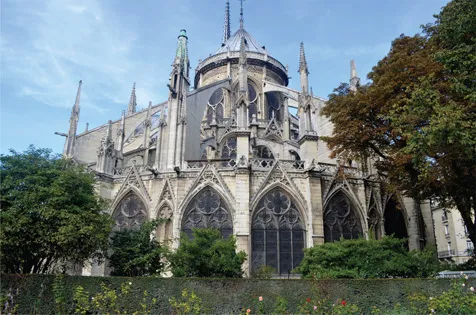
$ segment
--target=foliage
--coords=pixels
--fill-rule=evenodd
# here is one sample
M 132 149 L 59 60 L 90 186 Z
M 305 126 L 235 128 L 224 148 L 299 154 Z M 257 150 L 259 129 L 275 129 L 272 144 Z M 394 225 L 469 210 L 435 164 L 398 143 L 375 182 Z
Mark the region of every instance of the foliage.
M 132 276 L 159 275 L 164 271 L 165 263 L 165 255 L 167 252 L 167 247 L 163 246 L 157 242 L 155 238 L 151 237 L 151 234 L 164 219 L 160 219 L 147 222 L 141 225 L 140 229 L 124 230 L 114 232 L 111 241 L 110 250 L 112 254 L 108 255 L 109 265 L 113 270 L 110 275 L 119 276 Z
M 131 287 L 133 282 L 123 282 L 118 290 L 109 287 L 103 283 L 100 283 L 101 291 L 92 296 L 81 286 L 77 286 L 74 291 L 75 314 L 79 314 L 83 315 L 88 314 L 130 314 L 137 315 L 141 314 L 146 315 L 151 313 L 152 307 L 157 302 L 157 298 L 149 298 L 147 290 L 142 291 L 142 298 L 139 303 L 137 300 L 132 306 L 131 303 L 127 303 L 128 297 L 133 293 Z M 60 311 L 58 314 L 62 314 Z
M 254 278 L 269 279 L 273 276 L 272 275 L 276 273 L 276 269 L 271 266 L 265 265 L 261 265 L 251 276 Z
M 246 255 L 244 251 L 236 252 L 236 239 L 232 236 L 225 239 L 222 237 L 220 231 L 215 229 L 194 229 L 192 239 L 183 233 L 180 239 L 180 245 L 176 252 L 170 254 L 168 258 L 172 272 L 175 277 L 225 277 L 238 278 L 243 276 L 242 265 L 246 259 Z
M 416 251 L 408 252 L 405 245 L 405 240 L 389 237 L 385 237 L 380 240 L 368 240 L 363 239 L 353 240 L 343 240 L 331 243 L 327 243 L 304 250 L 305 254 L 301 263 L 294 272 L 301 273 L 304 277 L 322 279 L 353 278 L 378 278 L 401 277 L 428 277 L 447 267 L 439 262 L 433 249 L 428 248 L 421 252 Z
M 443 314 L 476 314 L 476 295 L 475 288 L 468 285 L 467 278 L 461 278 L 457 281 L 453 282 L 450 289 L 437 296 L 428 296 L 420 292 L 409 296 L 412 311 L 417 314 L 422 312 L 420 310 L 427 310 L 428 314 L 436 313 Z
M 0 214 L 1 227 L 0 232 L 0 252 L 2 271 L 10 273 L 43 273 L 50 272 L 52 268 L 66 262 L 81 263 L 90 258 L 102 258 L 101 252 L 107 249 L 109 232 L 112 224 L 110 217 L 102 212 L 106 204 L 96 195 L 94 187 L 94 176 L 71 160 L 61 159 L 48 149 L 39 149 L 31 146 L 23 154 L 10 149 L 10 155 L 0 155 L 0 205 L 2 210 Z
M 197 314 L 197 315 L 203 313 L 202 299 L 197 296 L 193 290 L 189 295 L 188 289 L 184 289 L 180 300 L 175 299 L 175 297 L 171 298 L 169 301 L 173 311 L 174 315 Z
M 263 296 L 263 310 L 268 313 L 287 314 L 298 314 L 298 307 L 310 298 L 309 306 L 314 306 L 318 297 L 327 301 L 327 306 L 338 305 L 338 301 L 344 299 L 347 306 L 357 305 L 361 314 L 369 314 L 374 310 L 383 310 L 375 314 L 406 314 L 393 307 L 399 303 L 402 309 L 409 310 L 408 296 L 419 291 L 426 296 L 436 297 L 449 290 L 451 282 L 449 279 L 400 279 L 356 280 L 301 280 L 228 278 L 224 279 L 196 278 L 167 278 L 145 277 L 128 278 L 118 277 L 91 277 L 65 276 L 56 280 L 63 288 L 62 294 L 66 299 L 66 314 L 79 313 L 76 309 L 80 303 L 84 309 L 93 305 L 91 298 L 95 298 L 100 293 L 104 296 L 107 291 L 102 288 L 101 284 L 116 292 L 116 306 L 131 314 L 142 309 L 141 304 L 146 304 L 152 314 L 171 314 L 170 299 L 174 298 L 181 303 L 183 289 L 187 289 L 189 293 L 193 291 L 202 301 L 201 313 L 214 314 L 238 314 L 243 307 L 252 309 L 252 315 L 258 311 L 259 296 Z M 58 306 L 52 289 L 56 277 L 49 275 L 7 275 L 3 274 L 0 283 L 2 297 L 11 296 L 14 302 L 9 311 L 13 314 L 54 314 Z M 131 283 L 129 294 L 121 294 L 121 286 Z M 466 287 L 476 287 L 476 279 L 469 278 Z M 314 293 L 315 288 L 319 289 L 319 293 Z M 280 303 L 287 305 L 279 308 Z M 78 292 L 80 285 L 83 290 Z M 152 303 L 154 297 L 157 303 Z M 147 296 L 143 295 L 147 290 Z
M 390 51 L 368 74 L 371 83 L 358 88 L 354 94 L 347 84 L 342 84 L 331 94 L 323 112 L 335 124 L 332 136 L 325 139 L 335 155 L 352 159 L 373 158 L 380 175 L 390 184 L 389 189 L 402 191 L 416 200 L 431 198 L 438 200 L 444 206 L 455 206 L 460 212 L 469 232 L 470 239 L 476 244 L 475 206 L 476 198 L 476 9 L 476 2 L 472 0 L 453 0 L 444 7 L 434 23 L 424 26 L 424 35 L 406 36 L 402 35 L 393 41 Z

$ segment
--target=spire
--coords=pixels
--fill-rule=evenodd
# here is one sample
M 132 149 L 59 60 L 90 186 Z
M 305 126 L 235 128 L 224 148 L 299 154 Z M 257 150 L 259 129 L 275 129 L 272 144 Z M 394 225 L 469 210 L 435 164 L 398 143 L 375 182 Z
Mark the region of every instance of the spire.
M 110 120 L 109 119 L 108 124 L 105 138 L 108 140 L 110 140 L 112 143 L 112 121 Z
M 299 72 L 304 71 L 306 71 L 307 74 L 309 74 L 306 58 L 304 49 L 304 45 L 302 41 L 300 44 L 300 53 L 299 68 Z
M 300 81 L 301 86 L 303 93 L 307 95 L 309 90 L 308 75 L 309 74 L 308 67 L 304 50 L 304 45 L 302 41 L 300 44 L 300 56 L 299 65 Z
M 80 80 L 75 101 L 75 105 L 74 106 L 77 110 L 77 111 L 79 115 L 80 104 L 79 106 L 80 102 L 80 97 L 82 82 L 82 80 Z
M 82 83 L 80 79 L 77 91 L 75 102 L 72 109 L 70 118 L 69 122 L 70 124 L 66 142 L 65 146 L 64 155 L 67 157 L 72 157 L 73 155 L 74 146 L 75 142 L 78 123 L 80 111 L 80 98 Z
M 239 74 L 240 90 L 242 91 L 246 91 L 247 89 L 247 78 L 246 67 L 247 61 L 246 46 L 244 37 L 241 37 L 240 49 L 239 62 Z
M 354 92 L 358 90 L 357 89 L 360 84 L 360 79 L 357 75 L 356 66 L 355 67 L 355 62 L 356 61 L 352 60 L 350 62 L 350 72 L 349 89 Z
M 243 10 L 243 1 L 245 0 L 240 0 L 241 4 L 240 13 L 240 29 L 242 30 L 244 29 L 244 25 Z
M 225 43 L 230 37 L 230 5 L 229 0 L 226 1 L 225 17 L 224 22 L 223 39 L 223 43 Z
M 188 38 L 186 34 L 186 30 L 182 28 L 178 37 L 178 41 L 176 53 L 176 62 L 178 61 L 182 67 L 183 72 L 184 70 L 184 75 L 188 78 L 189 63 L 188 50 L 188 46 L 187 44 Z
M 128 116 L 136 112 L 137 103 L 136 100 L 136 95 L 135 88 L 136 84 L 134 81 L 131 93 L 130 100 L 128 106 L 127 114 Z

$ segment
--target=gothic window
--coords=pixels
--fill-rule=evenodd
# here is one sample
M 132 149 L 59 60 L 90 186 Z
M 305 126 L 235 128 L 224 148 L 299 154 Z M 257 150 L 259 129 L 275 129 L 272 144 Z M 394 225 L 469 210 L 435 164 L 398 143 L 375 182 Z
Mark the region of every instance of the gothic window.
M 218 122 L 222 121 L 223 117 L 224 105 L 224 95 L 223 91 L 220 87 L 219 89 L 215 90 L 208 102 L 207 111 L 207 121 L 210 125 L 213 119 L 213 113 L 215 113 L 216 119 L 217 123 Z
M 278 274 L 286 274 L 298 266 L 303 257 L 303 252 L 305 241 L 305 233 L 304 224 L 297 208 L 289 195 L 283 190 L 279 188 L 275 188 L 266 194 L 260 201 L 253 217 L 251 231 L 252 253 L 252 271 L 258 270 L 261 266 L 265 265 L 273 267 Z
M 333 196 L 326 207 L 324 214 L 324 232 L 325 242 L 330 242 L 339 241 L 341 238 L 346 239 L 356 239 L 362 236 L 362 227 L 357 216 L 356 211 L 344 193 L 340 191 Z
M 237 141 L 236 137 L 229 137 L 223 144 L 221 150 L 221 157 L 219 158 L 226 160 L 236 160 L 237 153 Z M 225 167 L 227 163 L 228 162 L 223 162 Z
M 127 229 L 134 229 L 139 228 L 141 224 L 147 220 L 147 212 L 144 204 L 136 194 L 130 191 L 121 201 L 116 208 L 114 213 L 113 218 L 115 222 L 115 227 L 120 230 Z
M 160 122 L 161 112 L 162 111 L 158 111 L 158 112 L 151 116 L 151 130 L 152 130 L 158 127 Z
M 272 152 L 267 146 L 262 145 L 255 147 L 255 149 L 253 151 L 255 157 L 259 158 L 270 159 L 274 159 L 274 156 Z
M 173 212 L 171 208 L 167 205 L 163 205 L 160 209 L 158 213 L 158 218 L 160 219 L 164 219 L 164 221 L 159 224 L 157 228 L 156 235 L 157 239 L 159 242 L 163 242 L 168 241 L 172 239 L 172 220 Z
M 249 120 L 251 121 L 253 114 L 257 116 L 257 104 L 258 100 L 257 93 L 252 84 L 248 83 L 248 87 L 249 105 L 248 112 Z
M 182 223 L 182 231 L 191 237 L 193 228 L 212 228 L 219 229 L 223 237 L 229 237 L 232 233 L 232 222 L 230 214 L 225 205 L 223 198 L 219 195 L 217 191 L 210 187 L 206 187 L 195 196 L 186 209 Z
M 279 119 L 279 111 L 278 113 L 280 106 L 279 101 L 278 94 L 274 92 L 271 92 L 266 94 L 267 101 L 268 107 L 267 105 L 268 113 L 268 119 L 270 119 L 273 117 L 273 113 L 276 118 L 278 121 Z

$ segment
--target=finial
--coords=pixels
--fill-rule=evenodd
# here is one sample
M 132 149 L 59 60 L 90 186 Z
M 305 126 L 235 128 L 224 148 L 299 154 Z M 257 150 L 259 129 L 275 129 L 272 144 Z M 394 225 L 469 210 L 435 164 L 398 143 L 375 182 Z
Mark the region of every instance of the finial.
M 82 84 L 82 80 L 80 80 L 79 83 L 76 97 L 74 107 L 79 108 L 80 100 L 80 96 Z
M 351 72 L 350 75 L 351 79 L 357 77 L 356 67 L 355 64 L 355 60 L 351 60 L 350 63 L 351 68 Z
M 245 27 L 243 27 L 244 23 L 243 12 L 243 4 L 244 0 L 240 0 L 241 5 L 240 12 L 240 28 L 241 30 Z
M 112 120 L 109 120 L 108 123 L 107 131 L 106 136 L 107 139 L 112 139 Z
M 85 131 L 83 132 L 88 132 L 89 125 L 88 121 L 86 124 Z
M 245 65 L 246 63 L 246 57 L 247 59 L 246 51 L 246 47 L 245 38 L 243 37 L 241 37 L 240 46 L 240 50 L 239 61 L 240 65 Z
M 300 44 L 300 55 L 299 68 L 299 72 L 304 71 L 308 74 L 309 74 L 306 58 L 304 50 L 304 45 L 302 41 Z
M 135 90 L 136 84 L 134 81 L 131 93 L 130 100 L 128 106 L 128 110 L 127 114 L 130 115 L 136 112 L 137 103 L 136 100 L 136 94 Z
M 223 39 L 223 43 L 225 43 L 230 37 L 230 5 L 229 0 L 226 1 L 225 18 L 224 24 Z

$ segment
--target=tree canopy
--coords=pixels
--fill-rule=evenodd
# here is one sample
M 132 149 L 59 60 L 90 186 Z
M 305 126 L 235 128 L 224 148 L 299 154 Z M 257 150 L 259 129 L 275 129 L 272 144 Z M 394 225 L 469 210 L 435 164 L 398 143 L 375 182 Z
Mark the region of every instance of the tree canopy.
M 436 21 L 423 27 L 423 34 L 412 36 L 402 35 L 393 41 L 390 52 L 374 66 L 368 77 L 371 82 L 358 88 L 356 92 L 352 92 L 347 84 L 342 84 L 331 94 L 323 112 L 334 124 L 333 135 L 325 139 L 335 155 L 353 159 L 372 158 L 379 173 L 390 185 L 390 189 L 398 190 L 417 200 L 431 198 L 449 207 L 454 206 L 459 210 L 468 229 L 470 239 L 476 244 L 475 206 L 476 196 L 476 2 L 471 0 L 454 0 L 447 4 L 436 17 Z
M 104 201 L 99 198 L 95 192 L 93 175 L 87 172 L 83 166 L 77 165 L 72 161 L 52 154 L 50 149 L 39 149 L 32 146 L 22 153 L 11 150 L 9 155 L 0 155 L 0 220 L 1 224 L 0 235 L 0 252 L 2 271 L 9 273 L 44 273 L 51 272 L 53 268 L 68 263 L 82 263 L 90 258 L 102 258 L 101 252 L 106 252 L 108 245 L 108 238 L 112 224 L 110 216 L 102 212 L 106 207 Z
M 164 271 L 165 261 L 165 255 L 167 252 L 167 248 L 159 243 L 155 238 L 151 238 L 151 234 L 163 220 L 154 220 L 141 225 L 140 229 L 131 229 L 114 232 L 111 241 L 110 250 L 112 254 L 108 256 L 109 266 L 113 268 L 111 275 L 118 276 L 134 276 L 159 275 Z
M 180 245 L 176 252 L 169 255 L 169 260 L 172 272 L 175 277 L 225 277 L 238 278 L 243 276 L 242 265 L 246 258 L 246 254 L 244 251 L 236 252 L 236 241 L 234 237 L 223 238 L 219 230 L 213 229 L 194 229 L 192 239 L 183 233 L 180 239 Z

